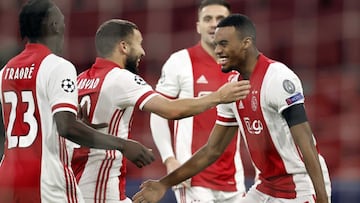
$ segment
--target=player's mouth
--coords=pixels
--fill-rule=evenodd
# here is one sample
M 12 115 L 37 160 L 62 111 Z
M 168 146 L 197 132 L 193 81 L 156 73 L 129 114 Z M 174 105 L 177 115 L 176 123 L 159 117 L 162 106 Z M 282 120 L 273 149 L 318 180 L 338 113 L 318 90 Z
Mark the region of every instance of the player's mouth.
M 226 57 L 219 57 L 219 60 L 218 58 L 217 63 L 223 66 L 228 62 L 228 58 Z

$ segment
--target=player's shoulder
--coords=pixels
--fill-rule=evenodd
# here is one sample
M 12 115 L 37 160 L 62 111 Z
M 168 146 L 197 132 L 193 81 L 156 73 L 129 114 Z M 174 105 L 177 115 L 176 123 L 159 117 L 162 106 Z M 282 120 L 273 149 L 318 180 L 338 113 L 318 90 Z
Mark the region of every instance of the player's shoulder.
M 292 70 L 285 64 L 280 62 L 273 62 L 275 63 L 271 63 L 264 79 L 264 84 L 270 89 L 278 89 L 278 87 L 284 87 L 284 88 L 290 85 L 292 86 L 297 85 L 301 85 L 301 83 L 300 79 L 296 73 Z M 267 91 L 270 93 L 271 92 L 273 95 L 273 91 Z
M 118 77 L 127 77 L 135 75 L 137 75 L 128 70 L 124 68 L 114 67 L 112 69 L 109 69 L 108 73 L 107 71 L 107 75 L 111 76 L 112 75 Z
M 59 65 L 67 67 L 74 67 L 73 63 L 66 59 L 62 57 L 52 53 L 48 55 L 44 60 L 45 62 L 45 60 L 50 63 L 54 65 L 53 66 Z
M 178 50 L 174 52 L 170 55 L 169 59 L 177 59 L 175 58 L 183 59 L 184 57 L 188 57 L 189 55 L 189 53 L 187 49 L 181 49 L 179 50 Z
M 290 75 L 296 75 L 294 71 L 291 69 L 285 64 L 281 62 L 277 61 L 271 61 L 273 62 L 269 64 L 269 72 L 273 74 L 275 76 L 282 77 Z
M 146 83 L 144 79 L 140 76 L 137 74 L 133 73 L 130 71 L 126 69 L 114 67 L 113 69 L 109 70 L 110 71 L 106 74 L 105 79 L 109 81 L 113 81 L 117 83 L 119 83 L 120 80 L 122 84 L 130 84 L 136 82 L 137 84 L 140 80 L 142 84 L 143 83 Z

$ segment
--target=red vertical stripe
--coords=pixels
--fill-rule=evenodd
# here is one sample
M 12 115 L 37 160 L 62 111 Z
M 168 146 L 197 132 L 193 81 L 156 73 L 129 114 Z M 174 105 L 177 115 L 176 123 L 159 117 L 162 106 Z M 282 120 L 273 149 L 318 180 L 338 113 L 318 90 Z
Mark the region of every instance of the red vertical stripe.
M 75 177 L 73 173 L 69 168 L 69 163 L 65 140 L 66 139 L 60 136 L 59 137 L 59 145 L 60 155 L 60 159 L 63 165 L 64 174 L 66 181 L 66 190 L 67 198 L 69 203 L 77 203 L 78 201 L 77 193 L 76 188 L 76 182 Z

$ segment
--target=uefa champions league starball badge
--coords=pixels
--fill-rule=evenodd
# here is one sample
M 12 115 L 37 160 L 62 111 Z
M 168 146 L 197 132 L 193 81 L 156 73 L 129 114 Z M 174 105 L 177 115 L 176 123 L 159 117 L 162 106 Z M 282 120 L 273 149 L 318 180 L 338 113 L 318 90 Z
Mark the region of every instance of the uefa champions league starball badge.
M 294 83 L 287 79 L 283 81 L 283 87 L 286 92 L 290 94 L 293 94 L 295 91 L 295 87 Z
M 70 93 L 74 92 L 75 88 L 75 82 L 70 79 L 64 79 L 63 81 L 62 79 L 61 87 L 65 92 Z
M 134 79 L 137 84 L 142 85 L 146 85 L 147 84 L 144 79 L 137 75 L 136 74 Z

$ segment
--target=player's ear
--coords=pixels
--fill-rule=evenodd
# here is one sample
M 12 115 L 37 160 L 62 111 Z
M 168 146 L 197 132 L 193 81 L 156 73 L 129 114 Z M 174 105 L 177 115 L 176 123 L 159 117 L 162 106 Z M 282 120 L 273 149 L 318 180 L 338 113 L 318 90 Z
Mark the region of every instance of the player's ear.
M 197 33 L 200 34 L 200 25 L 198 20 L 196 24 Z
M 53 21 L 49 23 L 49 28 L 52 34 L 53 33 L 59 33 L 60 31 L 58 23 L 55 21 Z
M 251 38 L 252 37 L 247 37 L 243 39 L 243 45 L 245 49 L 249 48 L 252 44 L 253 42 Z
M 118 48 L 121 53 L 123 53 L 127 54 L 129 51 L 129 46 L 127 42 L 125 41 L 120 41 L 118 44 Z
M 57 21 L 52 19 L 49 19 L 46 26 L 47 26 L 47 31 L 48 29 L 49 34 L 58 34 L 62 33 L 64 29 L 64 25 Z

